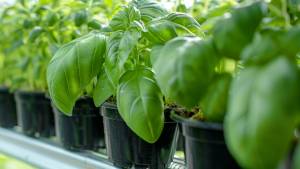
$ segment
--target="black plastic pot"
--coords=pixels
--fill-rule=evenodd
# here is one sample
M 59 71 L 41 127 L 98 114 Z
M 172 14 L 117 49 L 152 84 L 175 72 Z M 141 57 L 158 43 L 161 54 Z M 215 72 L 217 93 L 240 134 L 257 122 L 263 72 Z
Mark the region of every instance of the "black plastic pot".
M 10 93 L 8 88 L 6 88 L 2 87 L 1 89 L 0 87 L 0 126 L 6 128 L 11 128 L 17 125 L 17 117 L 15 101 L 14 96 L 12 93 Z
M 104 125 L 106 140 L 107 150 L 108 156 L 115 166 L 123 168 L 129 168 L 133 166 L 136 168 L 142 168 L 161 169 L 166 168 L 172 160 L 174 154 L 176 149 L 178 135 L 179 133 L 177 123 L 171 120 L 169 117 L 170 110 L 165 111 L 166 119 L 163 131 L 161 136 L 157 142 L 153 144 L 148 143 L 144 141 L 140 138 L 133 132 L 129 128 L 123 120 L 119 114 L 116 106 L 108 103 L 103 103 L 101 111 L 104 118 Z
M 182 133 L 182 126 L 180 125 L 178 125 L 180 133 L 179 131 L 179 135 L 178 138 L 177 149 L 175 150 L 180 151 L 184 151 L 184 144 L 185 146 L 184 141 L 184 137 Z
M 78 150 L 96 150 L 105 146 L 104 139 L 103 121 L 101 116 L 99 113 L 99 108 L 95 107 L 92 98 L 82 98 L 77 101 L 73 110 L 73 116 L 68 116 L 64 114 L 60 111 L 53 105 L 53 109 L 55 113 L 56 133 L 64 148 L 75 151 Z
M 238 169 L 240 168 L 229 152 L 225 143 L 223 129 L 222 125 L 217 123 L 211 123 L 194 120 L 187 119 L 180 116 L 175 113 L 171 113 L 171 118 L 179 122 L 182 126 L 182 130 L 185 140 L 185 155 L 187 167 L 189 169 Z
M 39 92 L 32 92 L 18 91 L 16 92 L 15 93 L 15 97 L 17 108 L 18 120 L 18 124 L 21 128 L 23 133 L 26 135 L 34 137 L 49 137 L 54 135 L 54 115 L 51 106 L 50 99 L 46 98 L 45 93 Z

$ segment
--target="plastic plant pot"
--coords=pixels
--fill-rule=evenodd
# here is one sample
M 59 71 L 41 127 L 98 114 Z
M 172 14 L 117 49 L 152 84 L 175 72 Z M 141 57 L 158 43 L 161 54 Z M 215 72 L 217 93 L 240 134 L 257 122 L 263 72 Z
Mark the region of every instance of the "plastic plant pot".
M 177 126 L 179 127 L 179 131 L 181 131 L 179 133 L 177 147 L 177 151 L 184 151 L 184 144 L 185 146 L 184 141 L 184 137 L 182 133 L 182 126 L 181 125 Z
M 92 98 L 82 98 L 77 101 L 73 110 L 73 116 L 68 116 L 64 114 L 60 111 L 53 105 L 53 109 L 55 113 L 56 133 L 58 137 L 64 148 L 74 151 L 85 150 L 97 150 L 105 147 L 104 138 L 103 121 L 101 116 L 99 113 L 99 108 L 95 107 Z
M 28 136 L 35 137 L 49 137 L 54 135 L 54 115 L 51 107 L 51 103 L 49 99 L 45 97 L 45 93 L 39 92 L 34 92 L 16 91 L 15 94 L 16 105 L 17 105 L 18 124 L 21 128 L 23 133 Z
M 12 93 L 10 93 L 8 88 L 6 88 L 2 87 L 1 89 L 0 87 L 0 126 L 6 128 L 11 128 L 17 125 L 17 119 L 16 106 L 14 96 Z
M 145 142 L 129 129 L 119 114 L 116 105 L 105 103 L 102 106 L 102 114 L 104 118 L 104 126 L 106 138 L 107 151 L 109 159 L 112 161 L 115 166 L 123 168 L 129 168 L 133 166 L 137 169 L 138 168 L 146 168 L 161 169 L 166 168 L 171 162 L 176 149 L 177 142 L 179 131 L 178 127 L 176 122 L 172 121 L 169 117 L 170 110 L 165 110 L 166 119 L 163 132 L 161 136 L 156 143 L 152 144 Z
M 229 152 L 225 143 L 224 135 L 223 131 L 222 124 L 205 122 L 194 120 L 188 119 L 180 116 L 173 112 L 170 117 L 182 125 L 182 129 L 183 135 L 185 139 L 185 156 L 187 167 L 189 169 L 239 169 L 239 166 Z

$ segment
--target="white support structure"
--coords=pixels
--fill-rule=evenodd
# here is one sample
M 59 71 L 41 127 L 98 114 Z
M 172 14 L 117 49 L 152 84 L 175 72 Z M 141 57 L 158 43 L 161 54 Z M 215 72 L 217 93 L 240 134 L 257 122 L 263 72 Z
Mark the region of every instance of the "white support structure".
M 0 128 L 0 152 L 23 161 L 36 167 L 40 169 L 117 169 L 109 162 L 105 156 L 97 156 L 97 158 L 92 158 L 86 153 L 77 153 L 71 152 L 62 148 L 58 146 L 47 143 L 46 142 L 31 138 L 15 132 L 11 130 Z
M 52 142 L 48 140 L 37 139 L 25 136 L 13 130 L 6 129 L 0 128 L 0 153 L 2 153 L 20 160 L 32 165 L 40 169 L 118 169 L 110 163 L 105 155 L 98 153 L 97 154 L 90 152 L 74 152 L 66 150 Z M 174 161 L 171 163 L 170 168 L 173 169 L 185 169 L 184 163 L 182 160 L 175 157 Z

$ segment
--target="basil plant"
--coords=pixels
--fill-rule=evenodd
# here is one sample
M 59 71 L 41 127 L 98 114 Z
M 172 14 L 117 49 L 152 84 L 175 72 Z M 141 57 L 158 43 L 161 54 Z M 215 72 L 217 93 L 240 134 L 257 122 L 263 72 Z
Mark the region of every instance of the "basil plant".
M 169 40 L 178 36 L 191 35 L 195 36 L 200 34 L 198 30 L 200 26 L 195 19 L 188 15 L 183 13 L 170 13 L 158 3 L 144 0 L 136 0 L 122 7 L 112 18 L 107 26 L 98 31 L 93 31 L 86 35 L 72 41 L 62 46 L 55 54 L 48 66 L 47 73 L 47 78 L 50 95 L 55 105 L 63 112 L 68 115 L 72 115 L 72 110 L 77 99 L 84 95 L 88 95 L 93 98 L 95 105 L 99 106 L 104 102 L 111 97 L 115 97 L 120 114 L 126 123 L 136 134 L 149 143 L 154 143 L 159 137 L 162 131 L 164 123 L 164 97 L 156 79 L 156 75 L 152 68 L 152 48 L 158 48 Z

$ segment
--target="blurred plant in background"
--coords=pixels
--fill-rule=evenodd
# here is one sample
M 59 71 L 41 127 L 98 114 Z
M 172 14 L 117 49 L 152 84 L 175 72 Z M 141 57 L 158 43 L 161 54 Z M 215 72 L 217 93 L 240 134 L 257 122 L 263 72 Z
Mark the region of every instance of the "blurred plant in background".
M 46 91 L 47 87 L 45 73 L 47 64 L 55 52 L 61 45 L 87 33 L 92 30 L 100 30 L 118 9 L 125 1 L 108 0 L 104 1 L 82 0 L 48 0 L 32 1 L 20 0 L 11 5 L 6 4 L 2 9 L 0 15 L 1 32 L 0 39 L 1 46 L 0 49 L 0 85 L 8 87 L 12 90 L 19 89 L 33 91 Z

